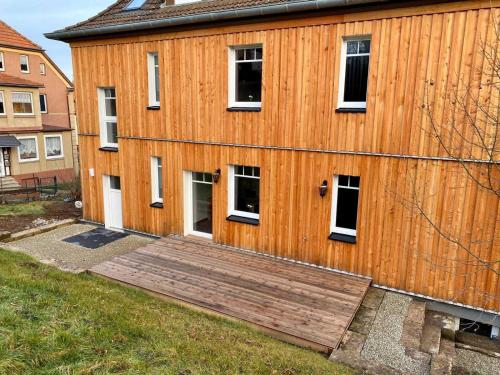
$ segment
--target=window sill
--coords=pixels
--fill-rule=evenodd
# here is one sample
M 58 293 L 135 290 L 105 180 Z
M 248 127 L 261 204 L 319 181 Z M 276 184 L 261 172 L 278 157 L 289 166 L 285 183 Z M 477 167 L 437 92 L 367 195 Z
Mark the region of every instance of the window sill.
M 366 113 L 366 108 L 337 108 L 336 111 L 336 113 Z
M 261 112 L 261 107 L 230 107 L 226 109 L 229 112 Z
M 161 202 L 155 202 L 149 205 L 151 206 L 149 207 L 153 208 L 157 208 L 159 209 L 164 207 L 163 203 Z
M 39 162 L 39 158 L 35 159 L 33 159 L 19 160 L 19 163 L 28 163 Z
M 62 156 L 58 156 L 56 157 L 46 157 L 47 162 L 48 161 L 62 160 L 66 157 Z
M 113 152 L 118 152 L 118 148 L 116 147 L 110 147 L 106 146 L 108 147 L 103 147 L 99 148 L 100 151 Z
M 160 106 L 152 105 L 153 106 L 149 106 L 145 107 L 148 109 L 146 110 L 151 110 L 155 111 L 160 110 Z
M 333 232 L 329 235 L 328 239 L 331 240 L 349 243 L 354 244 L 356 243 L 356 237 L 354 236 L 343 234 Z
M 259 219 L 256 219 L 239 216 L 233 215 L 231 215 L 227 217 L 226 220 L 229 221 L 237 222 L 246 224 L 255 225 L 255 226 L 259 225 Z

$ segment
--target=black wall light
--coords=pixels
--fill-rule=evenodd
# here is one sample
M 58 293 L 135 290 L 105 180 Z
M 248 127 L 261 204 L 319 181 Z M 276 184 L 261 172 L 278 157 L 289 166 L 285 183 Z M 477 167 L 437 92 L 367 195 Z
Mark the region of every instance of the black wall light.
M 325 180 L 324 180 L 319 188 L 319 193 L 321 197 L 324 197 L 326 194 L 328 187 L 328 182 Z
M 219 180 L 221 175 L 221 169 L 219 168 L 218 170 L 217 168 L 213 174 L 213 181 L 214 183 L 218 183 Z

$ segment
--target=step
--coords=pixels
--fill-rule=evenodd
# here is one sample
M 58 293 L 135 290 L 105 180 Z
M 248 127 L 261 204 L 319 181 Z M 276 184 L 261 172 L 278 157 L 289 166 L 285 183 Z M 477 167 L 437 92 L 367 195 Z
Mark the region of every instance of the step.
M 455 348 L 455 342 L 447 339 L 448 338 L 442 338 L 440 346 L 440 349 L 438 354 L 433 355 L 431 363 L 431 368 L 430 375 L 451 375 L 453 371 L 453 364 L 456 353 Z
M 442 314 L 436 312 L 428 311 L 426 315 L 424 328 L 422 333 L 420 349 L 424 352 L 431 354 L 438 354 L 439 352 L 442 333 L 442 329 L 444 325 L 445 316 Z
M 426 303 L 424 302 L 413 299 L 408 307 L 407 313 L 403 325 L 403 330 L 401 336 L 400 343 L 405 349 L 407 355 L 417 360 L 420 360 L 423 353 L 420 350 L 421 341 L 425 324 L 426 310 Z
M 10 177 L 4 177 L 0 178 L 0 190 L 13 190 L 21 188 L 21 186 L 14 178 Z

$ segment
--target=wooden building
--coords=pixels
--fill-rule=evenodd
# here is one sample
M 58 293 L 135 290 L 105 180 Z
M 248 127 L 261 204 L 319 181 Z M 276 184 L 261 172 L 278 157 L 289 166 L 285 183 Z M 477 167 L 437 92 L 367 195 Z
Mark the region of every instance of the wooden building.
M 170 234 L 206 236 L 215 242 L 370 277 L 376 285 L 494 312 L 499 312 L 499 196 L 476 181 L 486 169 L 498 184 L 498 149 L 491 156 L 476 142 L 466 142 L 470 134 L 458 102 L 450 93 L 471 91 L 476 99 L 465 106 L 478 117 L 474 124 L 490 124 L 488 114 L 476 109 L 479 102 L 497 114 L 500 94 L 487 82 L 492 76 L 483 46 L 492 46 L 493 57 L 498 59 L 499 1 L 357 1 L 355 5 L 342 5 L 337 1 L 234 0 L 200 1 L 120 0 L 93 19 L 47 35 L 71 43 L 74 67 L 85 219 L 115 227 L 162 235 Z M 433 132 L 437 123 L 443 126 L 450 145 L 461 144 L 456 158 Z

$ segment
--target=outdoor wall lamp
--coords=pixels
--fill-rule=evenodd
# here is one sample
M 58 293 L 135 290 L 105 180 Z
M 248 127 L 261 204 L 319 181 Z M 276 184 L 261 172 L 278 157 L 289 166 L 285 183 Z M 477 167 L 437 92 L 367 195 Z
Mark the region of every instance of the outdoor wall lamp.
M 214 183 L 218 183 L 219 180 L 221 175 L 221 169 L 219 168 L 220 169 L 216 169 L 213 174 L 213 181 Z
M 325 196 L 328 188 L 328 182 L 325 180 L 324 180 L 319 188 L 319 193 L 322 198 Z

